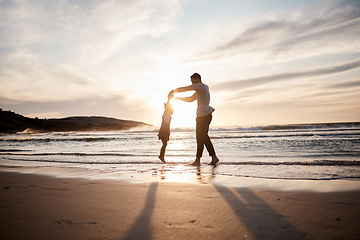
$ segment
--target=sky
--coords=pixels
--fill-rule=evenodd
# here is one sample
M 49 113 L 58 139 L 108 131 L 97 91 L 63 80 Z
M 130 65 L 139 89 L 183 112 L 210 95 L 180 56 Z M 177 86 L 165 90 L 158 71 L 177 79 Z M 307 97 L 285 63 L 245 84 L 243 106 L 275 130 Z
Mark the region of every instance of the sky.
M 171 89 L 192 84 L 189 77 L 195 72 L 201 74 L 203 83 L 209 86 L 211 94 L 211 105 L 214 109 L 212 126 L 252 126 L 282 124 L 360 121 L 360 0 L 255 0 L 249 1 L 227 0 L 66 0 L 0 0 L 0 107 L 29 117 L 54 118 L 73 116 L 104 116 L 145 122 L 157 126 L 161 124 L 164 103 Z M 188 103 L 173 101 L 174 107 L 172 127 L 184 127 L 195 126 L 196 102 Z M 180 96 L 193 95 L 190 91 Z

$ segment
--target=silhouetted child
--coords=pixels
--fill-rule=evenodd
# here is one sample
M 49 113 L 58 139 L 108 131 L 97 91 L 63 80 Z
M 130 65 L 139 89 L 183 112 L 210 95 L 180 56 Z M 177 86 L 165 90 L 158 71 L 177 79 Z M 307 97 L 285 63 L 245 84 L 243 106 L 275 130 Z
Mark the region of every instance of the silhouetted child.
M 167 142 L 169 141 L 170 132 L 170 128 L 171 116 L 173 113 L 173 108 L 170 102 L 170 101 L 172 97 L 170 95 L 168 98 L 168 102 L 166 103 L 164 103 L 164 110 L 165 108 L 162 118 L 162 122 L 158 135 L 159 140 L 161 140 L 163 145 L 162 146 L 160 152 L 159 158 L 164 164 L 165 162 L 165 158 L 164 158 L 166 146 L 167 146 Z

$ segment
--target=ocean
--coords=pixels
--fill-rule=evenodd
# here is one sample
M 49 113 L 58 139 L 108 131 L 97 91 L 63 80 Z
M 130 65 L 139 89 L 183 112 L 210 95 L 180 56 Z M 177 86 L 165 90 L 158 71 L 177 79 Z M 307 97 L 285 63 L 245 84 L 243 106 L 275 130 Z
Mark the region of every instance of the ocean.
M 211 168 L 207 165 L 211 160 L 204 148 L 201 168 L 214 175 L 270 179 L 311 180 L 332 180 L 336 179 L 360 181 L 360 125 L 327 125 L 297 125 L 288 129 L 269 128 L 265 130 L 261 127 L 243 128 L 239 127 L 219 128 L 212 128 L 209 133 L 220 161 L 216 168 Z M 134 173 L 156 175 L 169 171 L 186 172 L 194 172 L 199 170 L 187 165 L 195 159 L 196 145 L 195 133 L 194 129 L 176 129 L 172 130 L 165 157 L 167 164 L 162 164 L 158 157 L 161 144 L 157 137 L 158 128 L 149 130 L 138 130 L 95 132 L 63 132 L 6 134 L 0 135 L 0 166 L 8 168 L 24 167 L 41 170 L 52 168 L 79 169 L 91 172 L 93 174 L 112 175 L 127 173 Z

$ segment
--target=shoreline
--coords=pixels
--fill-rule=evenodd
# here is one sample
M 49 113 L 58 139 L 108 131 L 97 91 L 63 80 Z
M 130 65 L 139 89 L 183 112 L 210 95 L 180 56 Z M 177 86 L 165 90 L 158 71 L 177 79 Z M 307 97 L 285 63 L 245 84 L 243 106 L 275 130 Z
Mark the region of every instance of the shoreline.
M 135 183 L 114 179 L 58 178 L 34 174 L 18 173 L 0 170 L 0 239 L 7 239 L 327 239 L 357 239 L 360 234 L 359 224 L 360 220 L 358 213 L 360 209 L 360 191 L 326 192 L 316 192 L 262 189 L 255 187 L 235 187 L 218 184 L 195 184 L 190 182 L 158 181 Z
M 214 167 L 203 165 L 200 168 L 188 167 L 181 165 L 170 166 L 162 165 L 158 168 L 147 171 L 107 171 L 74 167 L 35 167 L 13 166 L 0 165 L 0 172 L 8 172 L 24 174 L 30 174 L 58 178 L 80 179 L 91 180 L 109 180 L 122 181 L 130 183 L 174 182 L 192 184 L 215 185 L 239 188 L 248 188 L 264 190 L 283 191 L 322 192 L 335 192 L 360 191 L 360 181 L 348 179 L 309 180 L 293 179 L 283 179 L 244 177 L 216 174 Z

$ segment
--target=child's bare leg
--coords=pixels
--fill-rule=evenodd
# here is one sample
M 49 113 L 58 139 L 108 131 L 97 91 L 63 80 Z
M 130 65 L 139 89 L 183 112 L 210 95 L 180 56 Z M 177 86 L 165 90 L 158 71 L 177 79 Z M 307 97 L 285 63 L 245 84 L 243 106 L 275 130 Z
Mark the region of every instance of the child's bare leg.
M 165 163 L 165 159 L 164 157 L 167 144 L 167 141 L 163 141 L 162 140 L 163 144 L 160 151 L 159 159 L 164 163 Z

